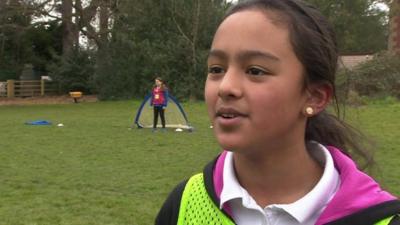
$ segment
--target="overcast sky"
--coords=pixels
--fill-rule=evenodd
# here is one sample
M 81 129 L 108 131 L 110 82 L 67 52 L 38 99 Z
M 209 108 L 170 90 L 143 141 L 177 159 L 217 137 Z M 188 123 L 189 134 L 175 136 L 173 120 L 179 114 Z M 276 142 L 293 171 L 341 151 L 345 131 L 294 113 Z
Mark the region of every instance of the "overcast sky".
M 382 3 L 378 3 L 374 5 L 377 5 L 375 6 L 383 10 L 388 11 L 389 9 L 389 8 L 386 4 Z

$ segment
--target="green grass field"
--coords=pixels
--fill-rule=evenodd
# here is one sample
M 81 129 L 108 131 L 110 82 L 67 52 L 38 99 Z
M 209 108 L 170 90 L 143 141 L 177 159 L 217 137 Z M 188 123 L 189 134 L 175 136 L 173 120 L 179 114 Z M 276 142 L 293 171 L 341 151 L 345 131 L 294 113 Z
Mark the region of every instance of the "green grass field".
M 205 164 L 216 156 L 220 150 L 212 134 L 203 102 L 183 104 L 191 123 L 196 129 L 193 133 L 171 131 L 154 133 L 144 129 L 128 129 L 133 121 L 139 102 L 125 101 L 111 102 L 87 103 L 60 105 L 0 106 L 0 225 L 54 225 L 58 224 L 73 225 L 99 225 L 124 224 L 145 225 L 152 224 L 157 211 L 171 189 L 180 181 L 201 170 Z M 358 125 L 376 140 L 378 148 L 376 155 L 380 173 L 376 175 L 386 189 L 400 196 L 400 130 L 400 102 L 391 104 L 375 104 L 348 111 L 354 123 Z M 64 123 L 65 127 L 49 126 L 33 126 L 23 125 L 26 121 L 39 119 L 50 120 L 53 124 Z

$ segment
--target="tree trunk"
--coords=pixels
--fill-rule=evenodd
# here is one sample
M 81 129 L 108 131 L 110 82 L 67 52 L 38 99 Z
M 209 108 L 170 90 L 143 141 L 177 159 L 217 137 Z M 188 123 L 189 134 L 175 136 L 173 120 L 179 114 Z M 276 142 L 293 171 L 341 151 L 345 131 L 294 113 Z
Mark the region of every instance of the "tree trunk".
M 72 4 L 72 0 L 62 0 L 61 11 L 62 16 L 63 36 L 63 56 L 67 56 L 71 51 L 74 45 L 74 40 L 75 38 L 72 20 L 72 9 L 73 5 Z
M 81 0 L 75 0 L 75 7 L 74 5 L 75 11 L 75 24 L 74 22 L 72 29 L 73 27 L 73 35 L 74 39 L 73 43 L 74 43 L 77 45 L 79 45 L 80 32 L 80 28 L 82 25 L 82 21 L 81 23 L 82 18 L 80 17 L 82 17 L 80 13 L 81 13 L 81 11 L 77 11 L 82 9 L 82 4 Z
M 197 0 L 196 3 L 196 7 L 194 15 L 192 31 L 192 43 L 191 41 L 192 47 L 192 73 L 191 79 L 193 80 L 192 84 L 196 84 L 196 80 L 195 76 L 197 73 L 197 67 L 198 63 L 197 62 L 197 58 L 196 45 L 198 40 L 199 24 L 200 17 L 201 3 L 202 0 Z M 189 99 L 194 100 L 197 99 L 193 90 L 198 87 L 196 87 L 191 88 Z
M 388 40 L 389 46 L 389 51 L 394 53 L 396 54 L 400 54 L 400 0 L 393 0 L 390 6 L 390 27 L 389 42 Z
M 108 41 L 108 35 L 109 17 L 110 16 L 109 9 L 109 5 L 107 0 L 103 0 L 100 6 L 99 24 L 100 26 L 99 34 L 100 38 L 100 44 L 99 48 L 104 47 L 104 45 L 106 45 Z

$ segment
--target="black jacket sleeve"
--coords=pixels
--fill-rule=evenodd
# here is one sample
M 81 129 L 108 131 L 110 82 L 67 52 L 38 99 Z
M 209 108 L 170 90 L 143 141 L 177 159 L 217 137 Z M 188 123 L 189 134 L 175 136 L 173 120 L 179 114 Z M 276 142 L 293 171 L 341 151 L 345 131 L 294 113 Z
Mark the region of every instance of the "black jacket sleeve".
M 395 215 L 394 217 L 389 224 L 390 225 L 400 225 L 400 214 Z
M 391 221 L 388 225 L 400 225 L 398 215 L 400 212 L 400 200 L 390 200 L 362 210 L 360 211 L 344 217 L 332 222 L 330 222 L 326 225 L 365 225 L 374 224 L 378 222 L 383 219 L 387 218 L 391 216 L 396 215 Z
M 185 180 L 176 186 L 172 192 L 171 192 L 161 208 L 157 216 L 155 221 L 155 225 L 176 225 L 178 220 L 180 204 L 183 192 L 185 187 L 188 180 Z

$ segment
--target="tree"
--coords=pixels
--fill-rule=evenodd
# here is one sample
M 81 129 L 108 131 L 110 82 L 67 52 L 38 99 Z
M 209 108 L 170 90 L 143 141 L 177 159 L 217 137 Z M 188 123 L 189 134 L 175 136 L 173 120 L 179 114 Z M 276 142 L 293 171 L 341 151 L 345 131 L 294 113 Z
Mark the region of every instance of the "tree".
M 389 43 L 388 47 L 390 51 L 395 53 L 400 54 L 400 1 L 398 0 L 392 0 L 390 4 L 390 28 Z
M 73 25 L 72 18 L 72 11 L 73 5 L 72 0 L 62 0 L 61 8 L 61 12 L 62 28 L 63 33 L 62 38 L 63 42 L 63 55 L 69 55 L 69 54 L 72 50 L 74 46 L 78 44 L 76 39 L 73 37 L 76 37 Z
M 226 1 L 206 0 L 199 1 L 171 0 L 153 0 L 145 1 L 134 0 L 130 1 L 122 1 L 114 13 L 114 21 L 109 45 L 106 50 L 98 54 L 95 79 L 101 98 L 123 98 L 145 94 L 150 88 L 155 76 L 161 76 L 166 80 L 172 94 L 182 99 L 195 98 L 201 98 L 203 94 L 203 84 L 206 76 L 205 61 L 211 42 L 212 35 L 227 6 Z
M 27 21 L 20 25 L 14 22 L 6 26 L 0 25 L 0 43 L 2 48 L 0 57 L 10 57 L 5 51 L 7 46 L 15 46 L 9 40 L 19 40 L 11 36 L 23 34 L 15 29 L 21 29 L 30 34 L 17 42 L 21 44 L 21 54 L 14 58 L 15 65 L 21 66 L 25 62 L 34 62 L 36 68 L 50 73 L 62 82 L 71 84 L 77 77 L 82 76 L 86 83 L 94 84 L 101 98 L 124 98 L 141 95 L 148 91 L 156 74 L 162 76 L 167 80 L 171 91 L 175 96 L 183 98 L 201 98 L 203 94 L 202 88 L 206 73 L 205 62 L 211 42 L 212 36 L 219 21 L 229 5 L 225 0 L 150 0 L 146 1 L 138 0 L 123 1 L 117 0 L 11 0 L 0 2 L 0 11 L 6 7 L 10 8 L 10 2 L 17 2 L 13 16 L 26 16 Z M 77 65 L 81 65 L 72 59 L 78 59 L 91 65 L 85 69 L 79 70 Z M 80 37 L 87 37 L 89 45 L 79 46 Z M 13 27 L 13 33 L 5 33 L 7 27 Z M 6 23 L 9 17 L 0 14 L 0 22 L 3 17 Z M 8 14 L 13 11 L 7 9 Z
M 31 12 L 25 10 L 27 7 L 26 3 L 18 0 L 11 0 L 9 1 L 1 1 L 0 4 L 0 80 L 11 79 L 16 79 L 22 70 L 23 66 L 28 60 L 27 60 L 31 55 L 31 51 L 29 47 L 29 41 L 26 36 L 26 31 L 30 26 L 31 18 Z
M 339 48 L 341 53 L 371 53 L 381 51 L 386 49 L 387 43 L 388 31 L 387 12 L 374 6 L 377 3 L 383 1 L 371 0 L 307 0 L 321 10 L 324 15 L 333 23 L 337 36 Z
M 99 55 L 105 52 L 103 49 L 108 45 L 111 28 L 112 16 L 116 0 L 93 0 L 89 1 L 73 0 L 55 0 L 51 1 L 47 1 L 40 14 L 52 17 L 51 22 L 61 22 L 62 32 L 62 58 L 55 57 L 53 61 L 49 63 L 50 73 L 56 80 L 60 82 L 64 90 L 77 89 L 77 86 L 82 86 L 87 85 L 87 87 L 78 87 L 86 92 L 93 92 L 91 82 L 94 71 L 92 68 L 94 62 L 93 53 L 89 47 L 96 50 Z M 82 47 L 79 42 L 81 35 L 88 39 L 91 46 Z M 44 10 L 46 7 L 50 9 L 56 9 L 60 14 L 53 14 L 49 11 Z M 101 64 L 101 57 L 98 57 Z M 79 58 L 79 61 L 74 60 Z
M 42 75 L 46 75 L 48 72 L 48 66 L 54 61 L 57 56 L 62 55 L 62 27 L 56 22 L 45 24 L 40 24 L 27 30 L 26 35 L 29 41 L 30 45 L 31 57 L 27 58 L 28 61 L 33 64 L 35 70 L 37 74 Z

